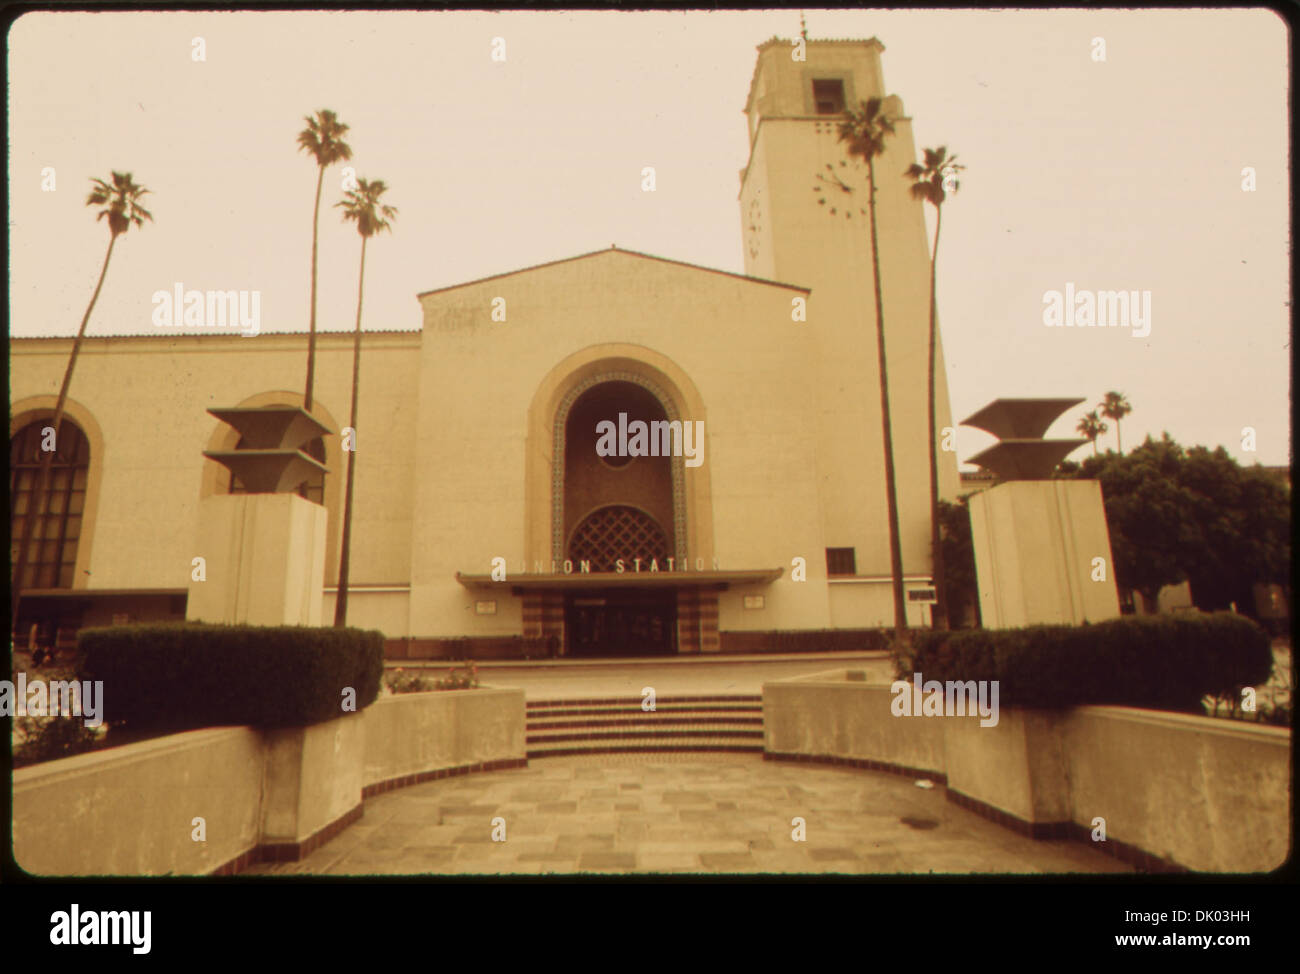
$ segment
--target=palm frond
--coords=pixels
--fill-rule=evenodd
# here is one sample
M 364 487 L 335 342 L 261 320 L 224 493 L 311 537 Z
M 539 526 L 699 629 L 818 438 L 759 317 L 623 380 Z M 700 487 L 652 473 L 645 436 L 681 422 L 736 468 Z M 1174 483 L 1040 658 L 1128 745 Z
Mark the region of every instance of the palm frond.
M 153 221 L 153 215 L 141 205 L 142 196 L 149 194 L 149 190 L 135 183 L 131 173 L 113 170 L 110 177 L 111 182 L 91 177 L 92 189 L 86 200 L 86 205 L 103 207 L 97 215 L 96 222 L 108 218 L 110 231 L 114 237 L 127 231 L 131 225 L 142 226 L 145 219 Z
M 349 126 L 338 121 L 337 115 L 329 109 L 322 109 L 317 112 L 315 117 L 306 116 L 307 127 L 298 134 L 297 143 L 300 149 L 307 152 L 315 158 L 317 165 L 323 168 L 337 162 L 351 159 L 352 155 L 350 147 L 343 139 L 349 130 Z

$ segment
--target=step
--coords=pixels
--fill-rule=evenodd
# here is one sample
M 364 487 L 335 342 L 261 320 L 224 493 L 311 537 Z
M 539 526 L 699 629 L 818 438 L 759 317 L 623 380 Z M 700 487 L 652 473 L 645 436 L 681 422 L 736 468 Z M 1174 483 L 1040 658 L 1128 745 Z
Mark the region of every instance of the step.
M 713 724 L 689 723 L 664 727 L 660 725 L 649 726 L 631 726 L 624 724 L 613 724 L 595 727 L 583 726 L 577 728 L 529 727 L 526 732 L 526 739 L 529 743 L 545 741 L 606 738 L 614 740 L 634 736 L 673 738 L 704 736 L 723 738 L 752 738 L 761 739 L 763 735 L 761 724 L 748 727 L 720 727 Z
M 643 699 L 640 695 L 619 697 L 563 698 L 526 701 L 526 708 L 530 711 L 549 708 L 575 706 L 641 706 Z M 720 704 L 761 706 L 762 695 L 737 695 L 708 695 L 700 696 L 684 695 L 656 696 L 656 706 L 681 704 Z
M 725 738 L 703 732 L 680 738 L 667 738 L 660 734 L 626 734 L 613 738 L 606 737 L 594 738 L 529 741 L 526 753 L 530 760 L 541 757 L 592 754 L 698 752 L 762 753 L 763 747 L 761 732 L 755 737 Z
M 681 695 L 657 697 L 654 711 L 644 710 L 639 696 L 570 698 L 527 702 L 526 743 L 528 758 L 590 754 L 695 752 L 762 753 L 763 739 L 762 695 Z
M 528 730 L 554 730 L 561 727 L 722 727 L 737 726 L 763 727 L 763 714 L 735 715 L 727 718 L 712 714 L 696 714 L 691 711 L 681 711 L 681 713 L 618 714 L 588 715 L 584 717 L 573 717 L 569 715 L 550 715 L 528 718 Z
M 525 712 L 530 719 L 545 719 L 553 717 L 563 717 L 627 714 L 686 713 L 712 714 L 720 716 L 731 715 L 762 714 L 762 706 L 749 704 L 731 705 L 684 705 L 659 704 L 654 709 L 648 710 L 639 705 L 627 704 L 625 705 L 576 706 L 530 709 Z

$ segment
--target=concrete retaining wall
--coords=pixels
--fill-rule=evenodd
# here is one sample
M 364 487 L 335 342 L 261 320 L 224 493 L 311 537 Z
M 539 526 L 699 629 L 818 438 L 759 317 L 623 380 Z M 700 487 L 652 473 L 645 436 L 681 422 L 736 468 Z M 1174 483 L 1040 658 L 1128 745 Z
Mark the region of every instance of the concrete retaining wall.
M 364 757 L 364 783 L 367 787 L 396 778 L 443 769 L 513 759 L 523 762 L 526 757 L 525 734 L 525 691 L 481 688 L 475 690 L 401 694 L 385 698 L 366 710 L 366 733 Z
M 764 748 L 772 753 L 816 755 L 876 762 L 942 775 L 944 771 L 944 740 L 942 723 L 920 718 L 893 718 L 889 710 L 891 695 L 887 687 L 814 678 L 799 679 L 763 684 Z
M 1084 707 L 1072 712 L 1064 728 L 1063 741 L 1069 756 L 1072 820 L 1088 826 L 1094 817 L 1105 818 L 1108 834 L 1197 871 L 1256 873 L 1273 871 L 1290 857 L 1291 809 L 1291 729 L 1250 724 L 1237 721 L 1117 707 Z
M 264 735 L 243 727 L 198 730 L 18 769 L 13 774 L 13 853 L 18 865 L 33 875 L 204 875 L 258 845 L 262 822 L 260 803 L 265 755 Z M 206 842 L 193 841 L 194 817 L 205 819 Z
M 15 860 L 29 874 L 46 876 L 125 875 L 204 875 L 261 857 L 294 859 L 304 855 L 360 815 L 365 788 L 447 769 L 526 764 L 524 691 L 481 689 L 384 696 L 361 712 L 302 728 L 266 731 L 242 727 L 197 730 L 18 769 L 13 776 L 13 835 Z M 195 818 L 203 818 L 204 841 L 195 841 Z
M 1170 866 L 1205 872 L 1269 872 L 1289 858 L 1291 822 L 1291 733 L 1288 729 L 1213 718 L 1121 707 L 1091 706 L 1056 712 L 1002 707 L 996 726 L 981 726 L 979 717 L 902 717 L 892 714 L 890 689 L 847 680 L 842 669 L 763 685 L 765 750 L 773 756 L 812 758 L 932 774 L 946 778 L 949 798 L 1037 836 L 1083 835 L 1098 817 L 1105 820 L 1108 843 L 1141 862 L 1153 857 Z

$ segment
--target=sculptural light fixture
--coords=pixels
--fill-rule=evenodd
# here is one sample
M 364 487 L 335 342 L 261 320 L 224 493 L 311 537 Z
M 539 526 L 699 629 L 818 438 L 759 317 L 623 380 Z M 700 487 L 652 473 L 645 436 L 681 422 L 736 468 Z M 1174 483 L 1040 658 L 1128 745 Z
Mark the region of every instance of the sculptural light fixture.
M 967 460 L 989 470 L 1003 481 L 1048 480 L 1056 466 L 1078 447 L 1088 442 L 1084 439 L 1043 439 L 1043 434 L 1062 413 L 1085 400 L 1081 398 L 1004 398 L 995 400 L 963 421 L 961 425 L 982 429 L 999 438 L 1000 442 Z
M 237 430 L 246 445 L 245 449 L 225 451 L 205 451 L 204 456 L 226 466 L 250 493 L 289 493 L 314 474 L 328 472 L 326 467 L 301 448 L 310 441 L 333 432 L 300 407 L 280 405 L 257 407 L 215 408 L 207 412 Z

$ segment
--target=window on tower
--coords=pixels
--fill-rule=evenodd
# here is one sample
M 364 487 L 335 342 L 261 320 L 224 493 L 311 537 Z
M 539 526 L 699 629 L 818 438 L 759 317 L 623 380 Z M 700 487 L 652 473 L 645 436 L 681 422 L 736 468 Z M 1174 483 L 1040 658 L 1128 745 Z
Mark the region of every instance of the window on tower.
M 813 80 L 813 94 L 816 113 L 822 115 L 836 115 L 844 113 L 845 109 L 844 84 L 842 80 L 836 79 Z

